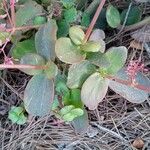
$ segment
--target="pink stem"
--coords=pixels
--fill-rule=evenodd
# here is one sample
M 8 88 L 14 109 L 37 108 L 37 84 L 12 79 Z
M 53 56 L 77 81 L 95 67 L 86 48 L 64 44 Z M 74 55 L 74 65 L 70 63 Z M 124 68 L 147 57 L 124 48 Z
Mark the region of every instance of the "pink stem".
M 3 69 L 7 69 L 5 68 L 10 69 L 39 69 L 37 70 L 47 69 L 47 66 L 43 66 L 29 65 L 23 65 L 17 64 L 19 65 L 15 64 L 11 65 L 4 64 L 0 64 L 0 68 Z
M 13 24 L 14 29 L 16 25 L 15 9 L 15 0 L 10 0 L 11 13 L 11 17 Z
M 102 0 L 99 5 L 95 14 L 90 24 L 90 25 L 87 30 L 86 33 L 84 40 L 84 43 L 86 43 L 89 38 L 89 36 L 90 36 L 96 22 L 103 7 L 106 1 L 107 0 Z

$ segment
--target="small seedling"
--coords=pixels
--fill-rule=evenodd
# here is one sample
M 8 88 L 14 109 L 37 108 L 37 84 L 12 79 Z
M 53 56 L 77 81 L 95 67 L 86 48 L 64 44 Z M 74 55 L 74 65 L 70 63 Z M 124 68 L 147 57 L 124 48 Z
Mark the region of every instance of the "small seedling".
M 22 107 L 18 107 L 12 106 L 9 112 L 8 118 L 13 122 L 11 123 L 17 123 L 15 124 L 21 125 L 25 124 L 27 122 L 27 118 L 24 113 L 25 111 L 26 110 Z

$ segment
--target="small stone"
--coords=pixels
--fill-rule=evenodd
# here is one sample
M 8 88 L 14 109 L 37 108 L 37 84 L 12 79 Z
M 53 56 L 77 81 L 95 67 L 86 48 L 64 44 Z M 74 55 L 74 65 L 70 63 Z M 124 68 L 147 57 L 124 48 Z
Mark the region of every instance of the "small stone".
M 134 145 L 132 146 L 138 149 L 142 149 L 144 146 L 144 141 L 139 137 L 135 139 L 132 145 Z

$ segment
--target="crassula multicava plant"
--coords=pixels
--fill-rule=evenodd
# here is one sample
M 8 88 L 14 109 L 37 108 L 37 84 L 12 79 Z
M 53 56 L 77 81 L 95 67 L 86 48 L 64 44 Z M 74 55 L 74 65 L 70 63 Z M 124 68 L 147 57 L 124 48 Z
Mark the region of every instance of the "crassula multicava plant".
M 15 11 L 15 2 L 11 0 L 11 16 L 8 16 L 10 23 L 10 28 L 3 27 L 1 33 L 7 37 L 1 41 L 3 45 L 1 51 L 4 55 L 4 63 L 0 64 L 0 68 L 4 69 L 7 68 L 19 69 L 32 77 L 29 81 L 25 89 L 23 99 L 24 107 L 28 114 L 41 117 L 48 115 L 52 112 L 58 118 L 67 122 L 73 121 L 73 125 L 79 130 L 83 127 L 79 126 L 79 121 L 80 123 L 88 124 L 88 118 L 85 106 L 92 110 L 96 109 L 99 103 L 103 101 L 109 88 L 116 92 L 129 101 L 135 103 L 141 103 L 147 99 L 150 91 L 150 80 L 139 71 L 143 71 L 144 67 L 145 66 L 137 64 L 137 62 L 130 62 L 129 66 L 126 69 L 125 65 L 128 53 L 128 49 L 123 46 L 116 47 L 116 46 L 110 48 L 106 50 L 105 47 L 105 33 L 99 29 L 93 30 L 96 21 L 106 1 L 102 0 L 87 30 L 82 26 L 78 25 L 74 25 L 69 28 L 69 37 L 62 37 L 57 39 L 58 28 L 55 19 L 47 18 L 36 14 L 42 14 L 43 10 L 42 6 L 34 1 L 29 1 L 24 3 L 24 7 Z M 8 42 L 10 41 L 14 42 L 14 39 L 23 34 L 19 31 L 28 31 L 32 29 L 37 29 L 35 35 L 23 41 L 18 41 L 16 46 L 12 49 L 11 56 L 13 57 L 8 57 L 5 53 L 4 49 Z M 106 14 L 106 18 L 109 26 L 115 28 L 121 23 L 120 15 L 116 8 L 109 4 Z M 17 118 L 20 114 L 23 118 L 23 122 L 17 124 L 22 124 L 26 119 L 22 113 L 24 113 L 20 107 L 11 109 L 12 116 L 10 112 L 9 118 L 12 120 L 17 119 L 13 122 L 18 122 Z M 65 78 L 62 74 L 61 64 L 67 65 L 67 75 L 65 71 Z M 20 113 L 14 116 L 14 110 Z

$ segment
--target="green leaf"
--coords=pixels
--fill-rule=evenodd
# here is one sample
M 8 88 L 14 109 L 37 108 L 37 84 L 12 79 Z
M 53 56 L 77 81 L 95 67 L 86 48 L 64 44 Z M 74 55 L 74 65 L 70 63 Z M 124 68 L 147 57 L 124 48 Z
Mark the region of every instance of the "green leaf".
M 60 83 L 59 81 L 56 85 L 56 90 L 59 94 L 64 95 L 67 93 L 69 93 L 69 89 L 67 88 L 66 83 L 60 81 Z
M 54 97 L 54 85 L 53 81 L 46 78 L 45 75 L 41 74 L 40 74 L 32 77 L 30 81 L 28 83 L 25 89 L 24 96 L 24 102 L 25 108 L 29 114 L 33 115 L 34 116 L 44 116 L 50 114 L 50 110 L 51 110 Z
M 91 110 L 92 110 L 96 109 L 99 103 L 100 102 L 102 101 L 106 94 L 107 93 L 109 81 L 105 78 L 103 78 L 100 74 L 100 73 L 95 72 L 97 73 L 92 74 L 84 83 L 81 90 L 81 99 L 84 104 Z
M 72 121 L 72 125 L 74 128 L 76 133 L 82 134 L 86 133 L 89 126 L 88 114 L 86 110 L 84 108 L 84 114 L 82 116 L 78 117 L 77 117 Z
M 70 91 L 69 91 L 62 96 L 62 101 L 65 106 L 70 105 L 72 105 L 71 98 Z
M 72 22 L 76 21 L 77 17 L 77 11 L 75 7 L 71 7 L 70 9 L 65 9 L 64 12 L 64 16 L 65 20 L 69 23 L 73 23 Z
M 99 43 L 100 46 L 99 51 L 103 53 L 105 52 L 106 45 L 103 39 L 105 38 L 105 34 L 103 30 L 97 29 L 93 31 L 89 39 L 89 41 L 93 41 L 97 43 Z
M 133 7 L 131 7 L 131 8 L 128 15 L 125 25 L 131 25 L 136 23 L 140 21 L 141 19 L 142 13 L 141 9 L 137 6 Z M 121 16 L 121 23 L 123 24 L 125 20 L 127 12 L 128 12 L 128 9 L 126 9 L 122 11 Z
M 96 71 L 96 67 L 88 61 L 86 60 L 84 61 L 82 61 L 82 62 L 71 65 L 69 69 L 67 81 L 67 86 L 72 89 L 75 88 L 80 88 L 84 82 L 87 78 L 88 77 L 93 73 Z
M 46 23 L 47 22 L 47 18 L 43 16 L 36 16 L 33 21 L 33 24 L 36 25 L 41 25 Z
M 50 59 L 53 60 L 55 59 L 55 44 L 56 40 L 57 28 L 56 22 L 53 20 L 51 20 L 46 23 L 46 24 L 39 28 L 39 29 L 35 36 L 35 46 L 38 54 L 39 54 L 44 57 L 48 60 Z
M 78 45 L 82 44 L 83 41 L 85 36 L 84 31 L 79 27 L 81 26 L 72 26 L 69 30 L 69 35 L 74 44 Z
M 60 38 L 56 41 L 55 50 L 56 54 L 59 59 L 63 62 L 67 63 L 72 64 L 79 62 L 85 59 L 85 54 L 82 54 L 80 50 L 78 50 L 77 46 L 74 45 L 69 38 Z
M 80 108 L 74 108 L 73 105 L 68 105 L 70 106 L 66 106 L 60 110 L 60 114 L 61 114 L 63 120 L 68 122 L 72 121 L 77 117 L 79 117 L 83 115 L 84 113 L 84 111 Z
M 74 6 L 75 4 L 75 0 L 61 0 L 62 3 L 64 7 L 68 9 Z
M 68 113 L 71 113 L 74 117 L 75 118 L 83 115 L 84 113 L 84 111 L 80 108 L 76 108 L 72 110 Z
M 20 63 L 20 64 L 27 65 L 31 65 L 44 66 L 45 65 L 45 61 L 44 58 L 37 54 L 31 54 L 33 53 L 29 54 L 31 53 L 25 55 L 21 58 Z M 24 68 L 20 69 L 20 70 L 29 75 L 34 75 L 39 74 L 43 72 L 43 69 L 22 69 Z
M 8 117 L 12 122 L 13 123 L 17 123 L 17 124 L 21 125 L 27 122 L 27 118 L 24 114 L 24 109 L 22 107 L 18 107 L 12 106 L 10 111 L 9 112 Z
M 21 113 L 20 118 L 17 122 L 17 124 L 21 125 L 26 123 L 27 121 L 27 117 L 25 117 L 23 113 L 22 115 Z
M 100 52 L 96 52 L 94 53 L 90 52 L 88 53 L 87 54 L 87 60 L 91 63 L 95 65 L 100 67 L 101 63 L 100 64 L 101 60 L 101 59 L 103 55 L 104 54 Z
M 20 42 L 18 42 L 14 48 L 12 50 L 12 57 L 15 59 L 22 59 L 20 58 L 27 54 L 30 53 L 35 53 L 36 51 L 35 46 L 34 39 L 30 39 Z
M 80 46 L 80 49 L 86 52 L 96 52 L 100 51 L 101 47 L 101 46 L 100 42 L 90 41 L 87 42 L 83 45 Z
M 81 100 L 81 90 L 79 89 L 72 89 L 70 93 L 70 100 L 69 104 L 75 106 L 77 108 L 83 108 L 84 105 L 83 104 Z
M 39 14 L 41 14 L 43 10 L 42 6 L 38 4 L 34 1 L 29 0 L 22 6 L 24 7 L 20 7 L 18 11 L 16 13 L 16 25 L 18 26 L 22 26 L 28 24 L 29 20 L 30 21 Z
M 4 45 L 4 43 L 9 36 L 10 33 L 6 32 L 0 31 L 0 45 L 1 47 L 3 43 Z
M 83 13 L 81 23 L 82 26 L 88 27 L 90 23 L 91 19 L 90 18 L 90 14 L 86 13 Z
M 111 81 L 110 79 L 109 87 L 114 91 L 129 101 L 133 103 L 141 103 L 145 101 L 146 100 L 148 100 L 149 94 L 149 93 L 138 89 L 133 87 L 122 84 L 115 81 Z M 138 74 L 137 72 L 136 81 L 137 83 L 146 87 L 150 87 L 150 81 L 146 76 L 142 75 L 143 74 L 139 72 Z M 124 68 L 120 70 L 115 77 L 123 80 L 129 81 L 129 78 L 126 72 L 126 69 Z
M 48 61 L 46 64 L 46 65 L 48 68 L 44 70 L 44 72 L 46 75 L 48 79 L 52 79 L 55 78 L 58 73 L 58 69 L 57 65 L 55 65 L 52 61 Z
M 65 95 L 65 94 L 70 92 L 66 84 L 66 77 L 64 75 L 58 74 L 57 75 L 55 79 L 55 89 L 59 96 L 60 94 L 61 96 Z
M 64 19 L 61 20 L 57 22 L 58 28 L 57 34 L 58 38 L 62 37 L 66 37 L 68 35 L 69 31 L 69 27 L 70 27 L 69 23 L 66 23 L 68 22 Z
M 113 47 L 108 50 L 103 56 L 102 60 L 105 62 L 105 61 L 110 63 L 108 63 L 108 66 L 104 66 L 104 67 L 107 71 L 108 74 L 116 74 L 124 65 L 126 61 L 127 57 L 127 53 L 128 51 L 126 47 L 122 46 L 118 47 Z
M 116 28 L 120 25 L 121 19 L 120 18 L 120 14 L 118 10 L 117 11 L 117 7 L 116 9 L 113 5 L 109 5 L 107 8 L 106 15 L 107 23 L 108 23 L 110 27 L 115 28 Z
M 75 117 L 73 117 L 75 116 L 70 113 L 67 114 L 62 117 L 62 119 L 67 122 L 73 121 Z
M 64 106 L 60 111 L 60 113 L 62 116 L 67 114 L 76 107 L 72 105 L 68 105 L 70 106 Z

